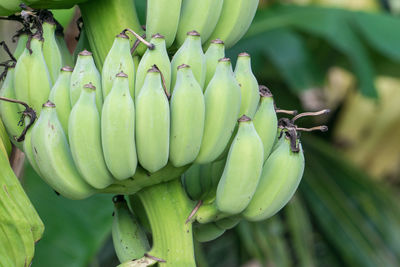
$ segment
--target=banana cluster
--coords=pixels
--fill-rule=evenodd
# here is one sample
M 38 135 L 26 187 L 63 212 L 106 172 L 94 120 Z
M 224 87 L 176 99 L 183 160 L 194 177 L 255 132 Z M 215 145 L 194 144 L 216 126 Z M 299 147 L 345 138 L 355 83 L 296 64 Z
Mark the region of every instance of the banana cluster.
M 186 33 L 195 29 L 202 37 L 202 43 L 206 49 L 217 38 L 224 40 L 226 48 L 231 48 L 246 33 L 253 19 L 258 6 L 259 0 L 207 0 L 203 1 L 191 0 L 147 0 L 146 25 L 146 33 L 149 41 L 152 35 L 159 33 L 165 36 L 166 46 L 168 48 L 172 46 L 179 47 L 186 41 Z
M 19 148 L 23 149 L 35 171 L 60 194 L 73 199 L 82 199 L 117 182 L 134 177 L 138 166 L 151 173 L 159 171 L 169 162 L 176 168 L 192 164 L 210 164 L 228 155 L 235 132 L 252 135 L 248 152 L 251 156 L 256 152 L 258 171 L 248 194 L 255 190 L 266 148 L 272 145 L 264 144 L 256 132 L 256 127 L 262 133 L 264 125 L 263 118 L 256 114 L 260 98 L 257 81 L 251 70 L 250 57 L 247 53 L 240 54 L 234 72 L 229 58 L 225 58 L 224 42 L 218 39 L 212 41 L 209 48 L 204 54 L 200 34 L 195 31 L 188 32 L 185 41 L 170 60 L 164 36 L 156 33 L 150 41 L 151 45 L 136 65 L 130 53 L 129 38 L 124 31 L 116 36 L 100 73 L 94 62 L 92 53 L 86 50 L 79 52 L 74 68 L 61 66 L 65 63 L 62 50 L 55 37 L 55 25 L 43 23 L 43 37 L 37 33 L 29 39 L 21 36 L 14 56 L 17 60 L 15 66 L 10 66 L 1 90 L 1 96 L 26 103 L 36 111 L 39 119 L 26 131 L 24 143 L 13 141 Z M 19 113 L 24 109 L 13 103 L 1 101 L 0 112 L 10 136 L 17 137 L 31 123 L 25 118 L 25 125 L 21 125 Z M 249 158 L 250 165 L 245 168 L 253 170 L 253 160 Z M 253 127 L 252 117 L 259 122 Z M 238 125 L 238 118 L 246 114 Z
M 251 68 L 251 57 L 246 53 L 239 54 L 234 70 L 230 59 L 225 57 L 225 43 L 220 39 L 208 40 L 215 37 L 224 37 L 231 45 L 245 30 L 234 26 L 234 38 L 226 23 L 219 25 L 226 15 L 228 21 L 232 22 L 233 7 L 248 10 L 259 1 L 245 1 L 240 5 L 233 1 L 220 1 L 208 1 L 210 6 L 219 4 L 221 11 L 217 26 L 204 37 L 199 33 L 210 26 L 191 25 L 190 27 L 200 27 L 200 31 L 191 30 L 186 33 L 171 59 L 166 49 L 180 33 L 180 26 L 187 12 L 193 14 L 198 5 L 197 1 L 183 1 L 180 19 L 176 22 L 171 19 L 159 24 L 147 25 L 148 34 L 155 30 L 166 31 L 157 27 L 176 28 L 175 33 L 153 34 L 149 42 L 141 40 L 148 47 L 143 55 L 132 57 L 128 29 L 117 35 L 102 67 L 96 66 L 92 53 L 86 50 L 78 52 L 75 67 L 65 66 L 71 58 L 57 37 L 52 22 L 43 22 L 43 36 L 40 30 L 28 37 L 21 35 L 14 56 L 16 63 L 10 65 L 0 93 L 0 115 L 14 144 L 23 150 L 35 171 L 56 191 L 67 198 L 83 199 L 126 181 L 134 181 L 139 170 L 147 172 L 148 180 L 137 182 L 138 190 L 149 185 L 150 175 L 165 169 L 188 169 L 180 178 L 190 199 L 199 201 L 190 219 L 196 220 L 193 233 L 200 242 L 212 240 L 244 219 L 251 221 L 263 220 L 274 215 L 291 199 L 303 175 L 304 165 L 303 151 L 297 133 L 298 128 L 294 123 L 297 118 L 312 114 L 304 113 L 290 119 L 278 119 L 271 92 L 264 86 L 259 86 Z M 144 234 L 140 233 L 138 223 L 133 219 L 123 198 L 117 196 L 115 203 L 114 242 L 121 262 L 145 252 L 148 247 Z M 181 1 L 174 1 L 168 8 L 181 7 Z M 33 107 L 38 120 L 29 112 L 28 107 Z M 130 232 L 138 234 L 137 238 L 129 237 Z M 148 17 L 148 24 L 156 20 Z M 156 2 L 148 0 L 149 7 Z M 218 10 L 216 5 L 209 12 Z M 21 120 L 20 111 L 26 117 Z M 238 14 L 238 19 L 243 20 L 243 16 Z

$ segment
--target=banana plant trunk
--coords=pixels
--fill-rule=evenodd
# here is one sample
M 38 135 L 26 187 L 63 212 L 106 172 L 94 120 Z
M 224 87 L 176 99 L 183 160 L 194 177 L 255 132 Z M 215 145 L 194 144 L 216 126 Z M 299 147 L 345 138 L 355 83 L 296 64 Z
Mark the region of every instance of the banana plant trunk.
M 159 262 L 159 266 L 167 267 L 172 266 L 177 267 L 181 266 L 186 267 L 196 266 L 195 261 L 192 228 L 192 221 L 186 222 L 187 218 L 194 206 L 193 202 L 189 200 L 178 178 L 171 181 L 148 187 L 139 192 L 138 195 L 143 204 L 149 220 L 153 237 L 153 245 L 151 250 L 146 255 L 146 257 L 154 259 Z

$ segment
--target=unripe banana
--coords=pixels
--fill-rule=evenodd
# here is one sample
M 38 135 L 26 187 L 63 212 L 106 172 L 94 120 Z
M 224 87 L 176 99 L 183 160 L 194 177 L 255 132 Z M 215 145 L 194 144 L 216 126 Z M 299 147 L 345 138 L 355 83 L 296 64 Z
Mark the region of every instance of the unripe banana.
M 178 66 L 185 64 L 189 65 L 192 71 L 194 76 L 201 88 L 205 87 L 204 86 L 206 71 L 206 59 L 201 46 L 201 39 L 199 33 L 195 31 L 187 32 L 187 37 L 184 43 L 175 54 L 171 62 L 172 73 L 171 84 L 172 90 L 175 86 L 177 75 Z
M 73 158 L 79 172 L 88 184 L 98 189 L 102 189 L 115 182 L 112 176 L 108 171 L 103 154 L 101 136 L 101 123 L 99 113 L 96 107 L 96 88 L 91 84 L 85 84 L 83 88 L 81 95 L 75 105 L 72 109 L 70 114 L 68 127 L 69 141 Z
M 73 59 L 71 54 L 68 48 L 63 34 L 56 31 L 55 36 L 58 47 L 59 47 L 62 58 L 63 66 L 70 66 L 74 65 Z M 82 51 L 83 49 L 79 50 Z
M 77 44 L 73 53 L 73 57 L 74 63 L 76 63 L 79 53 L 85 50 L 92 51 L 91 48 L 84 25 L 82 25 L 81 29 L 80 27 L 79 38 Z
M 120 262 L 122 263 L 130 260 L 142 258 L 146 252 L 150 249 L 149 243 L 145 234 L 145 233 L 134 216 L 130 211 L 126 202 L 123 196 L 117 196 L 113 198 L 114 204 L 114 211 L 113 216 L 114 216 L 112 228 L 112 237 L 115 251 Z
M 73 199 L 81 199 L 86 198 L 93 194 L 95 190 L 85 182 L 78 172 L 74 163 L 72 157 L 68 142 L 58 118 L 54 103 L 48 102 L 43 105 L 43 112 L 34 126 L 32 130 L 31 138 L 32 150 L 42 178 L 55 190 L 64 196 Z
M 131 97 L 129 89 L 130 85 L 128 78 L 130 78 L 124 73 L 122 72 L 116 75 L 111 92 L 107 96 L 103 105 L 103 110 L 101 120 L 101 128 L 102 144 L 105 161 L 109 170 L 116 179 L 123 180 L 133 176 L 135 173 L 137 165 L 137 158 L 135 140 L 135 110 L 134 103 Z
M 164 36 L 157 34 L 153 36 L 150 42 L 154 45 L 154 49 L 147 49 L 140 61 L 136 74 L 135 89 L 135 101 L 139 94 L 141 89 L 143 86 L 147 75 L 147 71 L 154 65 L 156 65 L 162 74 L 165 80 L 165 83 L 168 93 L 170 92 L 171 76 L 171 66 L 167 51 L 166 49 Z
M 204 204 L 200 206 L 196 213 L 196 221 L 202 224 L 206 224 L 212 222 L 213 222 L 226 218 L 231 217 L 231 214 L 224 213 L 219 210 L 218 209 L 215 202 L 213 202 L 209 204 Z
M 23 33 L 18 36 L 18 40 L 17 45 L 13 54 L 14 57 L 18 60 L 21 55 L 23 52 L 25 50 L 28 39 L 28 35 L 27 33 Z
M 56 40 L 55 36 L 56 24 L 52 21 L 44 21 L 42 25 L 43 29 L 43 36 L 44 40 L 43 47 L 43 53 L 44 57 L 49 73 L 53 85 L 57 79 L 61 69 L 63 65 L 62 55 L 59 47 Z
M 249 53 L 240 53 L 236 64 L 235 71 L 234 71 L 236 79 L 240 85 L 241 89 L 241 97 L 242 95 L 241 102 L 240 115 L 245 115 L 253 119 L 259 103 L 260 99 L 258 82 L 252 71 L 251 66 L 251 59 Z
M 33 54 L 26 48 L 18 60 L 14 72 L 14 86 L 15 94 L 17 99 L 26 103 L 34 109 L 38 116 L 42 108 L 42 104 L 47 101 L 52 84 L 43 54 L 42 48 L 43 42 L 38 35 L 33 35 L 30 45 Z
M 303 151 L 299 143 L 300 152 L 292 152 L 290 142 L 284 133 L 280 140 L 277 149 L 273 151 L 267 160 L 264 165 L 259 184 L 255 193 L 250 203 L 242 214 L 245 219 L 252 221 L 258 221 L 266 219 L 277 213 L 291 198 L 295 192 L 301 180 L 304 169 L 304 158 Z
M 195 223 L 193 226 L 193 230 L 194 238 L 199 242 L 208 242 L 216 239 L 222 235 L 225 231 L 224 229 L 219 228 L 216 224 L 211 222 L 212 223 L 203 224 Z
M 10 157 L 12 148 L 12 145 L 7 132 L 3 123 L 0 116 L 0 151 L 1 151 L 5 154 L 7 158 Z
M 149 70 L 142 88 L 136 99 L 136 141 L 138 158 L 142 167 L 151 172 L 156 172 L 166 165 L 168 161 L 170 132 L 170 113 L 168 100 L 162 85 L 160 73 L 154 66 L 153 68 Z
M 73 70 L 71 67 L 67 66 L 62 68 L 60 73 L 50 93 L 49 100 L 55 104 L 57 108 L 56 109 L 58 118 L 63 128 L 65 135 L 68 136 L 68 123 L 69 117 L 71 110 L 71 105 L 69 93 L 70 93 L 70 83 Z
M 234 129 L 239 112 L 241 99 L 240 88 L 233 75 L 230 59 L 224 58 L 220 59 L 214 76 L 207 88 L 205 94 L 205 105 L 206 109 L 205 118 L 205 128 L 201 148 L 195 163 L 203 164 L 213 162 L 223 151 L 228 143 Z
M 262 141 L 264 150 L 264 161 L 267 159 L 271 152 L 275 142 L 277 134 L 277 127 L 278 123 L 277 116 L 275 111 L 274 102 L 271 92 L 265 86 L 260 86 L 260 90 L 259 93 L 261 97 L 260 103 L 253 120 L 254 126 L 256 130 Z
M 263 159 L 264 154 L 262 141 L 258 135 L 250 118 L 244 115 L 239 120 L 239 127 L 238 132 L 230 148 L 225 168 L 218 186 L 216 196 L 216 204 L 218 209 L 222 212 L 232 214 L 237 214 L 241 212 L 246 208 L 255 192 L 258 184 L 264 160 Z
M 200 171 L 201 165 L 197 164 L 193 164 L 182 176 L 183 183 L 185 190 L 188 195 L 190 199 L 195 200 L 200 200 L 200 199 L 202 195 L 201 180 Z
M 203 203 L 208 204 L 215 202 L 217 187 L 223 173 L 225 167 L 226 161 L 226 157 L 222 159 L 211 163 L 210 178 L 210 184 L 208 189 L 208 193 L 201 199 L 203 199 Z M 202 182 L 205 179 L 203 178 Z
M 119 33 L 116 37 L 112 46 L 104 62 L 102 70 L 102 87 L 104 100 L 111 90 L 113 86 L 113 82 L 117 74 L 123 71 L 128 77 L 130 94 L 133 100 L 135 96 L 134 90 L 135 74 L 135 68 L 133 60 L 130 51 L 130 44 L 128 36 L 123 33 Z
M 234 216 L 226 218 L 217 221 L 216 220 L 215 225 L 221 229 L 226 230 L 232 229 L 233 228 L 238 224 L 240 223 L 241 219 L 241 217 L 239 216 Z
M 229 48 L 236 44 L 247 31 L 254 17 L 255 13 L 257 9 L 259 0 L 224 0 L 224 1 L 220 17 L 216 26 L 208 41 L 206 42 L 206 46 L 208 46 L 211 40 L 218 38 L 224 40 L 226 48 Z
M 19 114 L 20 109 L 18 108 L 19 104 L 12 103 L 4 101 L 0 101 L 0 117 L 4 124 L 11 141 L 12 141 L 14 145 L 21 149 L 23 144 L 16 142 L 16 138 L 21 134 L 24 128 L 23 125 L 20 125 L 19 122 L 21 118 L 21 114 Z M 12 67 L 8 69 L 8 72 L 0 90 L 0 96 L 12 99 L 16 99 L 14 88 L 14 68 Z
M 96 89 L 95 95 L 96 95 L 96 105 L 100 114 L 102 110 L 103 96 L 101 86 L 101 77 L 99 72 L 97 69 L 92 56 L 92 53 L 86 50 L 84 50 L 78 54 L 77 61 L 71 77 L 70 94 L 71 107 L 73 107 L 80 97 L 82 91 L 85 84 L 91 83 Z
M 195 30 L 201 34 L 202 38 L 202 43 L 208 40 L 213 31 L 214 30 L 220 16 L 221 10 L 222 10 L 223 0 L 205 0 L 201 1 L 195 0 L 183 0 L 182 3 L 181 12 L 178 29 L 176 36 L 176 41 L 178 46 L 181 46 L 184 42 L 186 37 L 186 33 L 190 31 Z
M 159 33 L 165 36 L 166 43 L 166 47 L 169 48 L 175 40 L 175 37 L 178 27 L 181 9 L 181 0 L 148 0 L 147 3 L 146 31 L 148 38 L 155 34 Z
M 40 172 L 39 167 L 35 159 L 35 157 L 32 144 L 32 139 L 31 135 L 32 133 L 33 127 L 32 127 L 26 132 L 24 141 L 22 146 L 25 156 L 28 160 L 31 166 L 34 170 L 39 176 L 42 176 Z M 29 124 L 30 122 L 30 118 L 26 117 L 25 118 L 25 126 Z
M 171 116 L 171 132 L 169 157 L 172 164 L 176 167 L 180 167 L 188 164 L 194 161 L 199 153 L 204 129 L 205 107 L 203 92 L 196 80 L 189 66 L 184 64 L 178 67 L 177 81 L 172 96 L 170 104 Z
M 217 40 L 212 40 L 210 45 L 207 50 L 205 54 L 206 60 L 206 73 L 205 84 L 203 90 L 204 92 L 215 73 L 218 63 L 219 59 L 224 58 L 225 56 L 225 49 L 224 42 L 219 39 L 215 39 Z

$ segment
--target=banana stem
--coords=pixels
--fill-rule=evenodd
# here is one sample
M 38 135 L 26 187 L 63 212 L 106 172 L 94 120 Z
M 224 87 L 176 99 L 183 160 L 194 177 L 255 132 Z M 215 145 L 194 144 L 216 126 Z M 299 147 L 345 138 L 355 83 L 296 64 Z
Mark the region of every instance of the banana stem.
M 153 247 L 145 256 L 157 261 L 159 266 L 167 267 L 172 266 L 177 267 L 181 266 L 186 267 L 196 266 L 195 261 L 192 228 L 192 223 L 185 222 L 188 215 L 193 208 L 194 203 L 189 200 L 182 187 L 178 178 L 172 181 L 145 188 L 137 194 L 142 202 L 147 214 L 151 226 L 153 237 Z

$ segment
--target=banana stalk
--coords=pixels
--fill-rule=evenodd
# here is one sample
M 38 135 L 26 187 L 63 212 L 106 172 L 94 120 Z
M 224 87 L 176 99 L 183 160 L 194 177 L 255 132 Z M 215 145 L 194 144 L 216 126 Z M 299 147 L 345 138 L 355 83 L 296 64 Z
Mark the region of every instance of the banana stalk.
M 142 29 L 137 15 L 134 1 L 130 0 L 98 0 L 85 3 L 79 5 L 82 15 L 88 40 L 93 51 L 95 62 L 100 69 L 112 45 L 116 35 L 126 28 L 129 28 L 141 35 L 144 33 Z M 138 48 L 138 53 L 141 54 L 144 52 L 145 46 L 140 45 Z M 130 40 L 132 45 L 136 39 L 134 38 Z
M 183 266 L 187 267 L 196 266 L 195 262 L 192 229 L 192 222 L 184 223 L 187 217 L 194 205 L 187 197 L 178 178 L 175 180 L 146 188 L 139 192 L 138 195 L 143 204 L 150 222 L 153 235 L 153 248 L 140 260 L 151 259 L 157 261 L 160 267 L 165 267 L 172 266 L 176 267 Z

